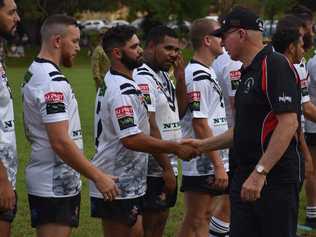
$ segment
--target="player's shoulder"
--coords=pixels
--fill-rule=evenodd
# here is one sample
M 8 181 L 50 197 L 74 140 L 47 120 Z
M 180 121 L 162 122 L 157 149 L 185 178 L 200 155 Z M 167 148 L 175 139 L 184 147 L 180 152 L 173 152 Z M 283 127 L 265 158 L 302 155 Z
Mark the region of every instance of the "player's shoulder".
M 28 71 L 30 73 L 33 78 L 38 79 L 43 81 L 44 80 L 49 83 L 58 84 L 69 84 L 69 82 L 63 73 L 62 73 L 57 65 L 50 61 L 42 58 L 36 58 L 31 65 Z
M 110 69 L 110 71 L 106 74 L 105 78 L 105 82 L 107 86 L 107 89 L 111 95 L 131 95 L 135 94 L 137 95 L 141 93 L 138 87 L 138 86 L 134 80 L 126 75 L 120 73 L 112 69 Z

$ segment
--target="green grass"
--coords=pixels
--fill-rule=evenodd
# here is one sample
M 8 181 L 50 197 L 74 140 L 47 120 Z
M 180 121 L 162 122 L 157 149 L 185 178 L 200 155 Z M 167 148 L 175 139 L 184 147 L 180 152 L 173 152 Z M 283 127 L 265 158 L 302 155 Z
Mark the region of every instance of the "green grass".
M 24 171 L 29 158 L 30 150 L 30 146 L 24 137 L 24 133 L 22 119 L 22 107 L 20 89 L 22 82 L 24 73 L 32 60 L 32 57 L 22 59 L 8 59 L 7 64 L 8 69 L 7 72 L 13 92 L 14 98 L 16 126 L 17 141 L 19 160 L 19 170 L 17 180 L 18 206 L 18 211 L 17 216 L 13 224 L 13 237 L 24 237 L 35 236 L 34 231 L 30 226 L 30 218 L 28 205 Z M 94 153 L 93 136 L 93 121 L 94 111 L 95 91 L 94 82 L 91 74 L 89 58 L 84 50 L 79 56 L 73 69 L 65 69 L 63 70 L 70 81 L 76 94 L 78 100 L 85 147 L 85 153 L 87 158 L 91 158 Z M 74 231 L 72 236 L 77 237 L 93 237 L 102 236 L 101 225 L 99 221 L 90 217 L 90 204 L 87 184 L 87 180 L 83 178 L 83 183 L 81 207 L 80 220 L 80 227 Z M 174 237 L 183 216 L 184 209 L 183 206 L 183 197 L 181 193 L 178 197 L 177 206 L 172 209 L 165 233 L 166 237 Z M 305 200 L 303 193 L 301 209 L 301 220 L 303 220 L 303 208 Z M 186 56 L 190 54 L 186 52 Z M 35 54 L 31 53 L 32 56 Z

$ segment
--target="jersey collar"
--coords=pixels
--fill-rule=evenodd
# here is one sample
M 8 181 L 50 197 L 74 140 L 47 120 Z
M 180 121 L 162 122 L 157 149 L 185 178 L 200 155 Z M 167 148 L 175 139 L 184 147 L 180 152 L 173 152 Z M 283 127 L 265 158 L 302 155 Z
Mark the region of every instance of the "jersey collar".
M 50 60 L 38 57 L 36 57 L 34 61 L 38 63 L 49 63 L 53 65 L 59 72 L 61 71 L 58 65 L 53 62 Z
M 112 75 L 116 75 L 121 76 L 129 80 L 133 80 L 133 78 L 129 77 L 129 76 L 124 74 L 117 71 L 112 68 L 110 68 L 110 72 Z

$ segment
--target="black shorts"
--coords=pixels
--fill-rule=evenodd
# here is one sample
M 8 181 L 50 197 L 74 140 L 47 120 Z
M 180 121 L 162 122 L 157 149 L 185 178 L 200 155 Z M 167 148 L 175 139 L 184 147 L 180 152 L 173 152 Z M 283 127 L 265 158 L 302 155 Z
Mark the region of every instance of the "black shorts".
M 13 210 L 4 211 L 0 211 L 0 220 L 6 222 L 12 223 L 16 215 L 17 211 L 17 194 L 15 191 L 16 202 Z
M 228 187 L 224 190 L 222 190 L 216 189 L 211 186 L 214 181 L 215 177 L 214 175 L 194 176 L 184 176 L 183 174 L 182 179 L 182 184 L 180 190 L 182 192 L 194 192 L 207 193 L 213 196 L 223 195 L 224 194 L 228 194 Z
M 91 216 L 94 217 L 117 222 L 127 225 L 131 227 L 136 223 L 138 215 L 141 215 L 143 212 L 143 197 L 141 197 L 130 199 L 123 199 L 111 201 L 104 201 L 104 199 L 99 198 L 91 197 Z
M 305 139 L 308 146 L 316 146 L 316 133 L 305 133 Z
M 165 183 L 162 177 L 149 177 L 148 175 L 147 180 L 147 188 L 146 193 L 144 197 L 144 210 L 165 210 L 167 209 L 175 206 L 177 198 L 177 189 L 178 185 L 177 184 L 176 188 L 173 193 L 167 194 L 164 193 L 164 185 Z
M 296 237 L 296 230 L 298 214 L 299 200 L 298 202 L 299 194 L 299 184 L 295 183 L 281 184 L 269 184 L 263 187 L 260 199 L 254 202 L 243 202 L 240 197 L 241 186 L 249 175 L 239 175 L 235 173 L 231 186 L 230 192 L 231 212 L 230 237 L 237 237 Z
M 50 197 L 41 197 L 32 195 L 28 195 L 29 202 L 31 213 L 31 224 L 33 228 L 46 224 L 50 223 L 54 223 L 61 224 L 72 227 L 78 227 L 79 223 L 80 201 L 81 198 L 80 193 L 78 195 L 71 197 L 52 198 Z

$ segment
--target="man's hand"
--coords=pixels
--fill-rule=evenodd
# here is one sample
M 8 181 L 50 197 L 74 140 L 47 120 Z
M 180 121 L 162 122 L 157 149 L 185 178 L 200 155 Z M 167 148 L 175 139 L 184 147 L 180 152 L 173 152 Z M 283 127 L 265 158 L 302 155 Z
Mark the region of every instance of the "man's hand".
M 185 67 L 185 63 L 183 58 L 181 54 L 182 53 L 179 53 L 176 60 L 175 59 L 174 66 L 174 75 L 177 81 L 182 80 L 186 79 L 185 78 L 185 72 L 184 74 Z
M 200 155 L 200 151 L 191 145 L 181 144 L 180 143 L 177 147 L 176 153 L 175 154 L 181 159 L 186 161 L 190 160 L 195 157 L 199 155 Z
M 104 174 L 105 173 L 100 172 L 97 179 L 95 181 L 96 186 L 103 196 L 106 201 L 110 201 L 114 200 L 117 195 L 119 194 L 119 190 L 115 182 L 118 181 L 118 178 L 113 176 Z
M 188 145 L 189 145 L 197 149 L 199 149 L 200 148 L 202 144 L 202 140 L 201 139 L 197 139 L 189 138 L 187 139 L 185 139 L 181 140 L 181 144 Z
M 164 170 L 163 173 L 163 179 L 165 183 L 164 192 L 169 194 L 174 192 L 177 186 L 176 185 L 176 178 L 172 169 L 168 169 L 170 170 Z
M 214 188 L 224 190 L 228 185 L 228 176 L 225 170 L 223 165 L 219 165 L 221 166 L 214 166 L 214 170 L 215 180 L 213 184 L 212 185 Z
M 0 210 L 3 211 L 13 210 L 15 206 L 16 202 L 16 199 L 14 191 L 11 184 L 6 176 L 1 178 L 0 179 Z
M 244 201 L 248 201 L 252 202 L 255 201 L 260 198 L 262 189 L 264 185 L 266 180 L 266 176 L 261 174 L 259 174 L 255 171 L 253 171 L 249 177 L 247 179 L 242 186 L 241 193 L 241 199 Z

